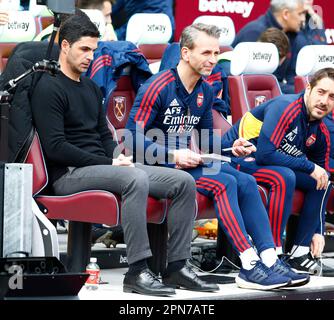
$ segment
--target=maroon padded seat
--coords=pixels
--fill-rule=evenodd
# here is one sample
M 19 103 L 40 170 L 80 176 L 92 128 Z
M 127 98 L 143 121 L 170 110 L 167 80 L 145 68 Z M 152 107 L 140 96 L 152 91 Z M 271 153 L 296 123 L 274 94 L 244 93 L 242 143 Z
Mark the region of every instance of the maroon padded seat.
M 233 51 L 233 47 L 226 45 L 222 45 L 218 48 L 220 49 L 220 54 L 224 53 L 225 52 Z
M 48 180 L 46 168 L 38 136 L 39 135 L 35 134 L 25 162 L 33 165 L 33 192 L 34 198 L 38 204 L 42 205 L 44 212 L 49 219 L 62 219 L 71 221 L 75 221 L 106 224 L 111 226 L 113 225 L 117 225 L 119 220 L 119 205 L 115 195 L 109 192 L 98 190 L 85 191 L 65 196 L 53 196 L 41 195 L 39 194 L 47 184 Z
M 156 62 L 161 60 L 164 52 L 168 45 L 167 43 L 162 43 L 164 44 L 139 44 L 138 47 L 139 49 L 147 60 L 149 64 L 152 63 Z
M 333 214 L 334 214 L 334 190 L 332 187 L 330 194 L 327 205 L 326 210 L 328 213 Z
M 112 94 L 109 98 L 107 105 L 107 115 L 108 125 L 114 137 L 114 139 L 120 142 L 122 136 L 122 132 L 125 127 L 136 95 L 135 94 L 131 81 L 130 75 L 123 75 L 117 82 L 117 86 Z
M 57 196 L 39 195 L 39 192 L 47 185 L 47 174 L 44 160 L 38 136 L 36 133 L 27 156 L 26 163 L 30 163 L 34 165 L 33 174 L 33 193 L 35 200 L 46 210 L 44 212 L 49 219 L 64 219 L 64 220 L 106 224 L 111 226 L 116 225 L 120 222 L 121 204 L 121 200 L 119 196 L 107 191 L 101 190 L 94 190 L 84 191 L 70 195 L 62 196 Z M 148 198 L 148 204 L 147 219 L 149 223 L 159 224 L 163 222 L 166 216 L 167 206 L 167 200 L 157 200 L 153 198 Z
M 295 88 L 295 93 L 299 93 L 303 91 L 306 87 L 308 83 L 309 79 L 308 76 L 295 76 L 294 84 Z
M 230 102 L 232 118 L 232 123 L 236 122 L 248 111 L 249 111 L 258 105 L 277 96 L 281 95 L 281 91 L 279 85 L 275 76 L 271 74 L 244 74 L 237 76 L 228 76 Z
M 54 23 L 54 17 L 52 16 L 42 16 L 40 17 L 39 17 L 41 25 L 42 30 L 46 29 L 48 26 Z
M 9 43 L 2 42 L 4 43 L 0 43 L 0 73 L 2 73 L 5 69 L 8 59 L 11 53 L 17 44 L 16 42 L 7 42 Z

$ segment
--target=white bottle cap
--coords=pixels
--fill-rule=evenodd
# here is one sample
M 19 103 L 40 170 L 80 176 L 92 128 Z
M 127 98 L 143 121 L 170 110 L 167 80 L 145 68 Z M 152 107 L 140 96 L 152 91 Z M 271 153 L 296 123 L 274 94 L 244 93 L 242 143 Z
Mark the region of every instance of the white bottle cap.
M 97 258 L 95 257 L 91 257 L 90 260 L 90 262 L 95 263 L 97 262 Z

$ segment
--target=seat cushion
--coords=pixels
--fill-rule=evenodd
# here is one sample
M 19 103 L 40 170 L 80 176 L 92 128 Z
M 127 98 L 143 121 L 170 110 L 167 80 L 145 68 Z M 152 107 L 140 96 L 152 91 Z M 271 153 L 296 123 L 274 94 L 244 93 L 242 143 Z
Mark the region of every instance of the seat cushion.
M 36 196 L 35 199 L 37 203 L 43 207 L 42 210 L 49 219 L 61 219 L 75 221 L 106 224 L 111 226 L 119 224 L 119 205 L 118 200 L 114 194 L 106 191 L 96 190 L 92 191 L 87 191 L 65 196 Z

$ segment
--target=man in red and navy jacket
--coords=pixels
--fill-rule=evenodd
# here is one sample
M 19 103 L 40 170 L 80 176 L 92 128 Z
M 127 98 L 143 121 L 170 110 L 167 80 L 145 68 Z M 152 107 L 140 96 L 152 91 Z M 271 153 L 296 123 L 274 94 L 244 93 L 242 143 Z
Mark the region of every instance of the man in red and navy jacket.
M 212 166 L 203 164 L 202 157 L 191 149 L 192 136 L 199 132 L 200 141 L 199 146 L 202 151 L 207 150 L 221 154 L 223 146 L 221 137 L 213 134 L 212 106 L 215 98 L 212 87 L 202 78 L 210 76 L 216 63 L 219 52 L 219 40 L 220 31 L 217 27 L 198 23 L 187 27 L 183 30 L 180 41 L 181 59 L 176 68 L 160 72 L 147 81 L 139 90 L 128 120 L 127 127 L 131 133 L 132 148 L 138 162 L 141 152 L 145 161 L 151 164 L 167 165 L 187 171 L 195 178 L 198 192 L 213 200 L 218 221 L 240 257 L 242 267 L 236 279 L 238 286 L 244 288 L 268 290 L 288 285 L 303 285 L 309 281 L 309 276 L 297 274 L 278 259 L 266 211 L 258 191 L 255 179 L 250 175 L 236 170 L 226 162 L 213 164 Z M 245 149 L 246 140 L 240 138 L 232 143 L 232 153 L 236 156 L 248 155 L 255 150 L 254 146 Z
M 269 204 L 269 212 L 273 212 L 271 219 L 272 228 L 278 223 L 282 223 L 278 236 L 282 237 L 285 225 L 292 208 L 292 198 L 294 187 L 300 189 L 305 192 L 304 204 L 301 212 L 293 249 L 290 261 L 299 270 L 313 272 L 318 266 L 315 260 L 311 263 L 312 258 L 309 253 L 310 245 L 313 256 L 320 256 L 324 246 L 324 235 L 325 209 L 330 187 L 329 180 L 329 174 L 332 170 L 329 165 L 330 153 L 330 136 L 327 128 L 322 119 L 332 112 L 334 105 L 334 68 L 324 68 L 316 72 L 303 94 L 280 96 L 261 105 L 246 113 L 224 136 L 225 144 L 231 144 L 237 138 L 242 137 L 256 145 L 257 149 L 255 158 L 233 159 L 233 163 L 242 171 L 252 174 L 256 177 L 258 183 L 270 186 L 274 177 L 277 181 L 275 191 L 276 195 Z M 309 262 L 304 263 L 308 258 Z

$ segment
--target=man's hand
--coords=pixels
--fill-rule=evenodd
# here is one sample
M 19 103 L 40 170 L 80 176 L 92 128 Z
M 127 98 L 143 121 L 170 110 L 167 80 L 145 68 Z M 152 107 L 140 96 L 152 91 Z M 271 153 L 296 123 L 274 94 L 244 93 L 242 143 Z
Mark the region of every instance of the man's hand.
M 310 245 L 311 252 L 314 257 L 320 257 L 324 249 L 325 243 L 325 239 L 323 235 L 319 234 L 314 234 L 311 243 L 311 247 Z
M 313 172 L 309 175 L 317 181 L 316 191 L 317 190 L 324 190 L 326 189 L 328 185 L 329 177 L 326 170 L 316 164 L 315 163 L 315 168 Z
M 244 138 L 238 138 L 238 139 L 234 141 L 232 148 L 233 148 L 232 151 L 233 155 L 237 156 L 238 157 L 243 156 L 247 156 L 253 152 L 257 151 L 256 150 L 256 147 Z M 244 146 L 246 145 L 250 145 L 250 144 L 253 146 L 245 148 Z
M 134 165 L 132 161 L 132 156 L 127 157 L 122 154 L 120 154 L 117 158 L 113 159 L 113 165 L 116 166 L 125 166 L 134 167 Z
M 201 158 L 200 155 L 194 152 L 189 149 L 182 149 L 178 150 L 174 150 L 173 154 L 175 163 L 176 163 L 175 168 L 180 169 L 190 168 L 194 168 L 203 163 Z

